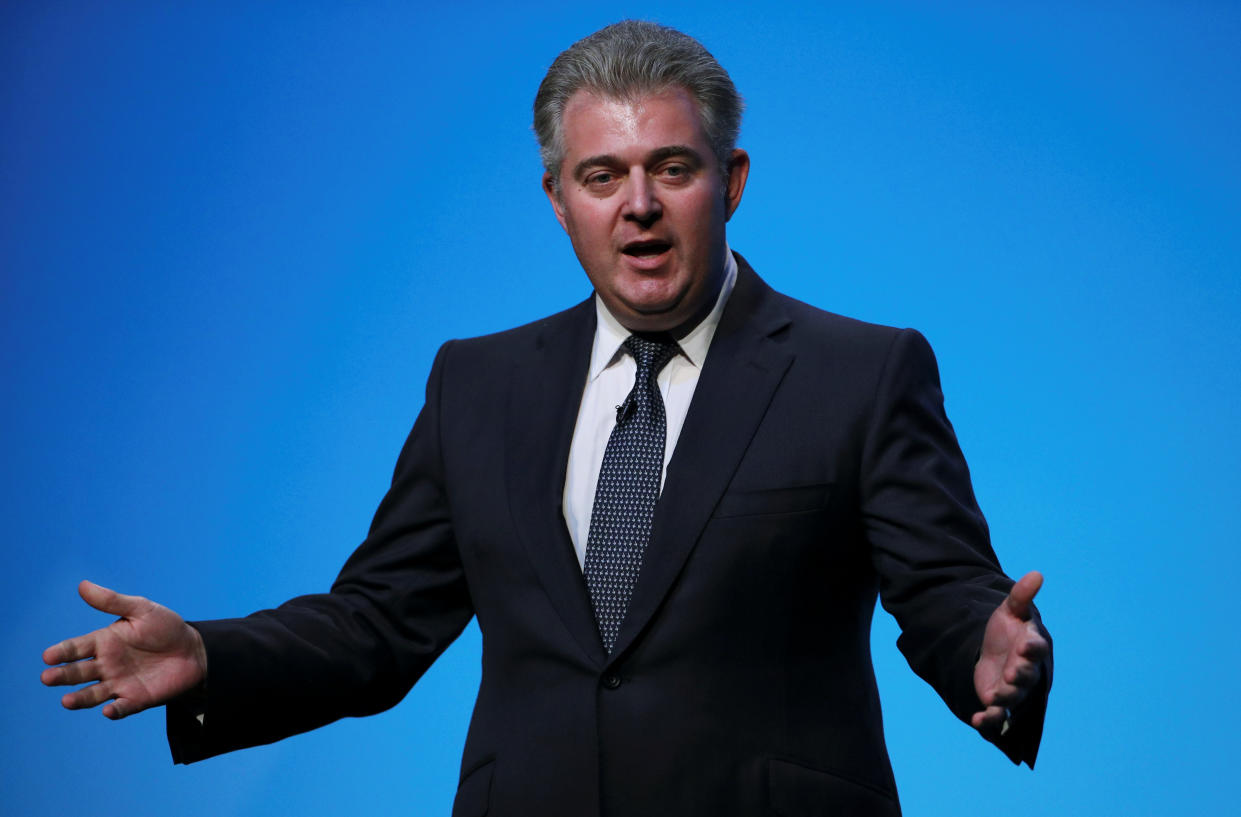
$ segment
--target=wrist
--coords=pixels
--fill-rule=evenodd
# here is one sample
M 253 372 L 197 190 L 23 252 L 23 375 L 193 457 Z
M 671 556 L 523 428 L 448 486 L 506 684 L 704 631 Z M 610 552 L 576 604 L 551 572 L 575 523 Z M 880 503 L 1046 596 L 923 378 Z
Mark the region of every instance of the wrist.
M 208 669 L 208 658 L 204 639 L 197 628 L 187 624 L 191 637 L 190 655 L 193 664 L 197 669 L 197 674 L 195 687 L 205 687 Z

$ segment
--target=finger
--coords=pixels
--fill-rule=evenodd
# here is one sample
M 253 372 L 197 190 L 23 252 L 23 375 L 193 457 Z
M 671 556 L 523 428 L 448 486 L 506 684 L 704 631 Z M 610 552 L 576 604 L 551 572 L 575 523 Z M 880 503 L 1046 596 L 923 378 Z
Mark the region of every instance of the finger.
M 1017 654 L 1023 658 L 1033 661 L 1041 661 L 1050 653 L 1050 644 L 1033 622 L 1027 622 L 1027 629 L 1026 638 L 1018 645 Z
M 972 714 L 970 723 L 974 728 L 985 734 L 998 734 L 1008 716 L 1008 712 L 1004 706 L 989 706 L 983 710 Z
M 72 710 L 90 708 L 111 699 L 113 696 L 110 682 L 102 681 L 67 694 L 62 697 L 61 702 L 64 708 Z
M 118 698 L 105 705 L 101 713 L 106 717 L 112 720 L 119 720 L 140 710 L 130 699 Z
M 1032 685 L 1021 684 L 1020 679 L 1013 677 L 1009 671 L 1012 667 L 1005 667 L 1003 672 L 978 691 L 978 697 L 984 707 L 1012 707 L 1023 699 Z M 1029 674 L 1028 670 L 1022 670 L 1019 674 L 1023 677 Z
M 146 600 L 141 597 L 125 595 L 83 579 L 79 586 L 79 593 L 85 602 L 97 610 L 114 615 L 126 617 L 134 615 L 139 610 L 141 603 Z
M 1050 645 L 1039 633 L 1029 633 L 1026 638 L 1015 646 L 1008 656 L 1004 675 L 1011 680 L 1014 672 L 1025 669 L 1037 671 L 1041 669 L 1041 665 L 1050 651 Z
M 984 702 L 990 707 L 996 706 L 1010 709 L 1015 708 L 1026 699 L 1030 690 L 1029 686 L 1004 683 L 996 686 Z
M 989 706 L 973 715 L 970 722 L 976 727 L 988 725 L 998 726 L 1007 713 L 1004 707 L 996 705 L 997 706 Z
M 1041 676 L 1041 670 L 1038 663 L 1023 661 L 1014 664 L 1005 669 L 1004 680 L 1012 686 L 1026 688 L 1033 687 Z
M 44 670 L 41 674 L 41 680 L 46 686 L 73 685 L 99 680 L 101 673 L 99 662 L 92 660 L 86 660 Z
M 1025 658 L 1015 657 L 1010 659 L 1008 666 L 1004 667 L 1004 681 L 1013 684 L 1022 684 L 1035 683 L 1042 671 L 1039 663 Z
M 63 641 L 46 649 L 43 653 L 43 659 L 46 664 L 53 665 L 94 657 L 96 644 L 95 635 L 97 631 Z
M 979 695 L 979 699 L 985 707 L 1002 706 L 1006 705 L 1005 700 L 1014 694 L 1016 687 L 1006 682 L 1001 679 L 993 684 L 981 694 Z
M 1030 608 L 1033 600 L 1043 584 L 1043 575 L 1037 571 L 1031 571 L 1021 578 L 1011 589 L 1006 601 L 1009 610 L 1017 617 L 1023 620 L 1029 620 L 1031 613 Z

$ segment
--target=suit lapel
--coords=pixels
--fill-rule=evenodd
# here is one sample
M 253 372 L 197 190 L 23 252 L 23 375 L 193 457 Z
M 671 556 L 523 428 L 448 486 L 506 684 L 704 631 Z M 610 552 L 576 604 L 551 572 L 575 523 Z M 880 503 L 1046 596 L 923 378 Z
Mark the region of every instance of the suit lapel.
M 563 517 L 562 498 L 569 449 L 588 368 L 595 326 L 593 297 L 561 316 L 549 319 L 530 353 L 517 355 L 519 362 L 513 371 L 507 415 L 505 466 L 512 519 L 542 585 L 567 629 L 593 662 L 602 666 L 605 657 L 583 578 Z
M 679 574 L 734 473 L 792 359 L 793 353 L 770 337 L 790 323 L 773 294 L 739 255 L 737 281 L 714 337 L 667 474 L 667 480 L 658 503 L 651 540 L 646 551 L 642 571 L 612 655 L 621 656 L 653 616 Z

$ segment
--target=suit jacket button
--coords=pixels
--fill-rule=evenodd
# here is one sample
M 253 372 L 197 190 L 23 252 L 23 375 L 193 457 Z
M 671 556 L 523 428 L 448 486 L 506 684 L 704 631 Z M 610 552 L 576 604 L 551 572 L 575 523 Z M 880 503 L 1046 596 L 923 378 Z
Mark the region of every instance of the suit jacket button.
M 614 674 L 607 674 L 602 679 L 602 683 L 605 688 L 611 690 L 617 689 L 622 684 L 620 677 Z

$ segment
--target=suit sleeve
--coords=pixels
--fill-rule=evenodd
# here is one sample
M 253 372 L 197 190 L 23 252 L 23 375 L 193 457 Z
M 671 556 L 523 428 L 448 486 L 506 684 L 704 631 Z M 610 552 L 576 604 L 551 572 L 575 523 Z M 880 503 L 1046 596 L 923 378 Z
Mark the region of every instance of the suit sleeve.
M 895 337 L 875 394 L 872 421 L 863 451 L 862 488 L 864 522 L 879 580 L 882 605 L 897 619 L 902 632 L 897 644 L 915 672 L 934 687 L 957 717 L 965 721 L 982 708 L 974 688 L 973 673 L 987 620 L 1014 584 L 1002 571 L 990 543 L 988 528 L 973 494 L 968 468 L 946 415 L 934 355 L 922 335 L 906 329 Z M 1042 681 L 1014 715 L 1012 729 L 994 742 L 1014 762 L 1034 766 L 1053 669 L 1050 654 L 1043 666 Z
M 174 762 L 187 763 L 244 747 L 268 743 L 347 717 L 372 714 L 394 706 L 468 623 L 473 611 L 451 525 L 440 450 L 440 394 L 450 343 L 439 350 L 428 384 L 426 401 L 398 459 L 391 487 L 377 510 L 367 538 L 346 562 L 329 593 L 303 596 L 245 618 L 194 622 L 203 637 L 208 655 L 208 680 L 203 690 L 167 705 L 167 729 Z

